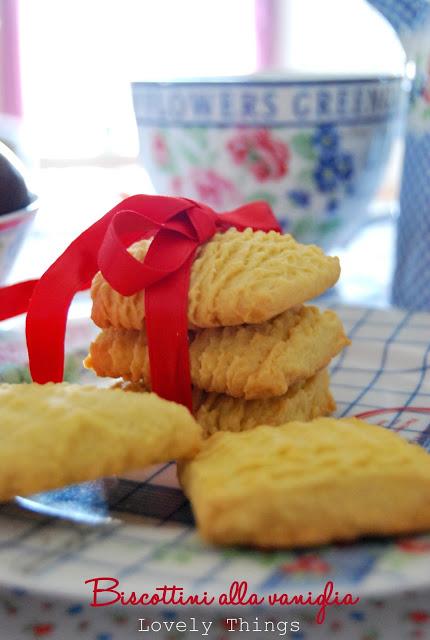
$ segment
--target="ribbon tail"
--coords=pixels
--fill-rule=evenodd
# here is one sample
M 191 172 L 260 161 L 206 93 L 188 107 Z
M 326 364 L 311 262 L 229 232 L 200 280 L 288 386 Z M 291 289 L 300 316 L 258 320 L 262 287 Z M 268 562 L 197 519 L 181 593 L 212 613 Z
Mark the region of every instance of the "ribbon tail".
M 191 267 L 194 258 L 195 250 L 182 267 L 167 277 L 152 285 L 145 290 L 145 311 L 152 390 L 163 398 L 185 405 L 192 413 L 192 398 L 188 335 L 188 295 Z
M 35 281 L 34 291 L 28 306 L 26 325 L 26 337 L 30 371 L 33 381 L 42 384 L 49 382 L 59 382 L 63 381 L 64 365 L 64 345 L 68 312 L 71 303 L 76 293 L 89 288 L 92 278 L 97 271 L 97 267 L 90 266 L 84 276 L 75 280 L 71 273 L 69 261 L 65 260 L 63 265 L 63 275 L 58 268 L 57 273 L 46 272 L 39 281 Z
M 59 282 L 47 276 L 40 281 L 35 290 L 33 300 L 29 306 L 26 324 L 26 336 L 30 370 L 33 381 L 42 384 L 49 382 L 59 382 L 63 381 L 64 361 L 64 345 L 67 317 L 69 308 L 76 291 L 76 287 L 65 284 L 61 286 Z
M 33 380 L 38 383 L 59 382 L 63 381 L 64 363 L 64 344 L 68 311 L 74 296 L 78 291 L 88 288 L 92 279 L 98 270 L 97 253 L 113 214 L 112 210 L 73 241 L 60 257 L 48 269 L 36 284 L 28 306 L 26 325 L 26 336 L 30 371 Z
M 28 280 L 20 283 L 0 288 L 0 321 L 2 321 L 17 316 L 26 312 L 28 308 L 29 302 L 38 280 Z

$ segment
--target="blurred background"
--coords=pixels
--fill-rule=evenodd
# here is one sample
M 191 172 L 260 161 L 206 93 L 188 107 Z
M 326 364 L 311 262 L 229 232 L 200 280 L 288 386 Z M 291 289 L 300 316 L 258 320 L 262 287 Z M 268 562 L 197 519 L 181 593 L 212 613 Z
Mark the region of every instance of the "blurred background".
M 15 151 L 26 165 L 32 190 L 39 196 L 40 209 L 9 277 L 10 282 L 37 276 L 77 234 L 127 194 L 155 191 L 146 171 L 138 162 L 139 143 L 129 82 L 190 77 L 239 76 L 262 71 L 352 75 L 381 74 L 404 75 L 406 59 L 404 50 L 394 30 L 381 14 L 363 0 L 180 0 L 91 0 L 0 0 L 0 138 Z M 389 303 L 402 153 L 402 131 L 400 126 L 372 206 L 386 213 L 379 222 L 362 229 L 347 246 L 333 248 L 341 255 L 344 273 L 338 294 L 345 302 L 384 305 Z
M 136 158 L 137 140 L 129 84 L 135 80 L 192 77 L 247 75 L 263 68 L 292 69 L 296 71 L 354 73 L 403 72 L 404 54 L 397 37 L 384 19 L 363 0 L 284 0 L 280 1 L 228 0 L 180 0 L 144 0 L 101 1 L 67 0 L 2 0 L 2 5 L 16 10 L 16 52 L 17 60 L 12 80 L 18 114 L 21 100 L 23 119 L 34 150 L 44 165 L 57 163 L 98 162 Z M 4 96 L 8 94 L 8 86 L 3 86 Z M 3 34 L 7 27 L 3 21 Z

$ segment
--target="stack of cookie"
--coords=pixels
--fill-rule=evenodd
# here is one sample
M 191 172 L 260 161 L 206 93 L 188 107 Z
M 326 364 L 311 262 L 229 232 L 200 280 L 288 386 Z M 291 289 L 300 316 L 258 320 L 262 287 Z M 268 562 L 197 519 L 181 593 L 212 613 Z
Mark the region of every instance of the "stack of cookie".
M 329 389 L 327 365 L 349 342 L 337 315 L 331 311 L 321 311 L 304 303 L 334 285 L 340 274 L 339 259 L 327 256 L 316 246 L 299 244 L 290 236 L 272 232 L 230 229 L 224 233 L 217 234 L 201 248 L 192 266 L 188 308 L 191 374 L 194 391 L 195 416 L 207 435 L 222 430 L 243 431 L 261 424 L 278 425 L 293 420 L 308 420 L 331 413 L 336 408 Z M 99 376 L 122 378 L 125 387 L 133 390 L 150 389 L 150 372 L 144 318 L 144 292 L 125 297 L 114 291 L 99 272 L 92 283 L 92 319 L 103 330 L 92 344 L 84 364 Z M 143 261 L 148 247 L 148 241 L 139 241 L 128 249 L 136 259 Z

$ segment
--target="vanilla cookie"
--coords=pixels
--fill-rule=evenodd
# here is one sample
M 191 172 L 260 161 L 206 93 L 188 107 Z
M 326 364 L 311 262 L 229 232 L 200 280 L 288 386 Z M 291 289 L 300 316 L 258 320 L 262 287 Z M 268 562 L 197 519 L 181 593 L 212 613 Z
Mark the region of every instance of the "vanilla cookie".
M 138 469 L 157 463 L 193 456 L 201 446 L 202 430 L 185 408 L 172 402 L 168 402 L 151 393 L 127 394 L 120 391 L 75 385 L 53 383 L 44 385 L 30 384 L 0 385 L 1 424 L 0 429 L 0 501 L 8 500 L 17 495 L 27 495 L 46 490 Z
M 251 400 L 235 399 L 223 394 L 207 393 L 193 387 L 193 406 L 195 418 L 203 428 L 204 436 L 207 437 L 219 431 L 230 431 L 237 432 L 252 429 L 263 423 L 274 426 L 290 421 L 297 420 L 308 421 L 320 416 L 330 415 L 337 408 L 329 389 L 329 375 L 325 369 L 308 380 L 292 386 L 284 396 L 262 400 Z M 140 382 L 118 381 L 112 388 L 135 393 L 147 392 L 147 388 Z
M 316 307 L 301 306 L 287 311 L 265 323 L 236 327 L 216 328 L 203 330 L 197 333 L 190 347 L 192 381 L 195 386 L 209 392 L 223 393 L 237 398 L 260 399 L 284 395 L 292 385 L 300 381 L 310 378 L 318 371 L 324 368 L 349 342 L 344 332 L 341 320 L 333 311 L 320 312 Z
M 333 311 L 320 312 L 316 307 L 299 307 L 288 311 L 263 324 L 201 330 L 191 336 L 190 353 L 191 376 L 193 385 L 208 392 L 224 393 L 237 398 L 258 399 L 284 395 L 290 386 L 297 382 L 311 377 L 329 363 L 349 342 L 345 335 L 341 321 Z M 84 363 L 87 368 L 93 369 L 98 376 L 116 378 L 120 377 L 133 382 L 143 382 L 144 386 L 150 387 L 150 376 L 146 332 L 142 331 L 110 328 L 102 331 L 90 347 L 89 354 Z
M 191 461 L 180 466 L 180 481 L 191 502 L 200 533 L 207 542 L 225 545 L 237 544 L 271 548 L 286 548 L 325 544 L 335 541 L 349 541 L 364 535 L 382 535 L 403 534 L 430 530 L 430 456 L 423 448 L 409 443 L 390 430 L 355 419 L 320 418 L 308 423 L 294 422 L 275 428 L 262 426 L 245 433 L 219 433 L 205 441 L 203 450 Z
M 224 233 L 219 233 L 199 249 L 196 259 L 192 266 L 188 302 L 188 316 L 190 327 L 206 328 L 263 322 L 322 293 L 337 282 L 340 273 L 339 258 L 326 256 L 318 246 L 298 244 L 291 235 L 282 235 L 273 231 L 268 233 L 247 229 L 241 233 L 232 227 Z M 141 330 L 144 317 L 144 291 L 125 297 L 114 291 L 99 272 L 93 280 L 91 292 L 93 301 L 92 320 L 101 328 L 112 327 Z M 148 247 L 148 241 L 142 241 L 130 246 L 129 251 L 138 261 L 143 261 Z
M 206 436 L 221 431 L 243 431 L 251 429 L 259 425 L 264 424 L 276 426 L 292 420 L 311 420 L 315 417 L 329 415 L 337 408 L 329 389 L 329 375 L 325 369 L 308 380 L 291 386 L 286 394 L 277 397 L 259 400 L 249 400 L 233 398 L 224 394 L 208 393 L 194 390 L 194 414 L 196 419 L 202 427 Z

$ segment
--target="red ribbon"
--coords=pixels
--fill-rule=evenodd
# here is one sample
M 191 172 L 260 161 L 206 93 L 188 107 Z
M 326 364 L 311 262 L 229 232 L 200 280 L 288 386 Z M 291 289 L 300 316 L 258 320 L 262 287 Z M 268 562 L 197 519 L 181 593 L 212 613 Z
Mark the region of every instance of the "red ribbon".
M 127 297 L 145 289 L 145 314 L 152 388 L 158 395 L 185 405 L 191 410 L 191 385 L 188 342 L 188 293 L 191 267 L 198 247 L 208 241 L 216 232 L 235 227 L 241 231 L 248 227 L 262 231 L 281 230 L 268 205 L 263 202 L 254 202 L 228 213 L 218 214 L 205 205 L 185 198 L 137 195 L 125 199 L 74 240 L 65 251 L 48 269 L 39 280 L 29 281 L 0 289 L 0 321 L 27 311 L 26 332 L 30 369 L 33 380 L 39 383 L 62 382 L 64 366 L 64 343 L 68 310 L 76 292 L 89 288 L 92 279 L 99 269 L 112 288 Z M 136 240 L 154 237 L 143 262 L 139 262 L 127 251 L 127 247 Z

